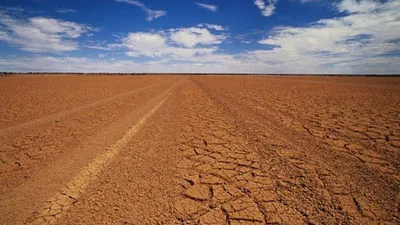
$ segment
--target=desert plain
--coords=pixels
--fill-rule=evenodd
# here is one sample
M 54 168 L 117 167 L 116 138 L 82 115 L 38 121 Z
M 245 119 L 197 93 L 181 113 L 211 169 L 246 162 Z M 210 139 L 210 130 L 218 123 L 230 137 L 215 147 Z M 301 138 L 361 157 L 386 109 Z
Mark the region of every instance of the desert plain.
M 18 76 L 0 77 L 0 224 L 269 224 L 400 224 L 400 77 L 278 76 L 157 76 L 58 76 Z

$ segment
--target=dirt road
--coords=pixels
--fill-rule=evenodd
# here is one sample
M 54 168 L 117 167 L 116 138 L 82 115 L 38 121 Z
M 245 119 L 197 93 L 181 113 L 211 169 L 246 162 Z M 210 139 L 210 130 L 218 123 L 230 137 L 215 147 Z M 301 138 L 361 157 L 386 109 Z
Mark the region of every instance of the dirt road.
M 0 224 L 400 224 L 400 78 L 332 77 L 199 76 L 22 76 L 0 78 Z

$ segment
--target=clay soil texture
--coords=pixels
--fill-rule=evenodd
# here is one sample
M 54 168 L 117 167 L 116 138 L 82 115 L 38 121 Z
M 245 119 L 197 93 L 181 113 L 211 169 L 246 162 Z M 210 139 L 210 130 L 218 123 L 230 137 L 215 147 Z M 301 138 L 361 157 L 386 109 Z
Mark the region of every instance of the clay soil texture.
M 268 224 L 400 224 L 400 78 L 392 77 L 213 76 L 13 76 L 0 78 L 0 224 Z

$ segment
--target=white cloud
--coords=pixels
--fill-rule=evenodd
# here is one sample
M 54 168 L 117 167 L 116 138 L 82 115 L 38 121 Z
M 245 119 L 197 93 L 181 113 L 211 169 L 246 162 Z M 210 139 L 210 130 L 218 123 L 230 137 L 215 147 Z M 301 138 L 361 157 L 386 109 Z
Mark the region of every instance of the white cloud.
M 236 59 L 230 56 L 216 54 L 206 61 L 209 56 L 205 57 L 197 61 L 170 61 L 162 59 L 155 61 L 151 61 L 142 63 L 138 63 L 131 60 L 116 60 L 96 59 L 65 57 L 43 57 L 45 56 L 18 58 L 13 58 L 5 60 L 0 60 L 0 68 L 5 71 L 16 72 L 109 72 L 116 73 L 120 72 L 133 73 L 151 72 L 156 73 L 192 73 L 196 72 L 201 73 L 258 73 L 262 74 L 283 73 L 293 73 L 297 74 L 306 73 L 314 73 L 318 74 L 333 73 L 353 73 L 381 74 L 398 73 L 399 69 L 398 63 L 398 59 L 381 57 L 363 59 L 361 63 L 352 61 L 343 62 L 336 67 L 328 68 L 321 71 L 319 67 L 309 67 L 310 62 L 309 59 L 302 62 L 293 62 L 289 64 L 276 63 L 276 64 L 254 60 L 246 59 Z
M 144 56 L 154 58 L 164 58 L 170 60 L 198 60 L 203 56 L 212 54 L 219 49 L 215 47 L 195 47 L 198 42 L 191 42 L 186 39 L 177 38 L 180 41 L 175 40 L 176 36 L 173 36 L 184 29 L 197 29 L 206 30 L 208 29 L 194 28 L 182 28 L 177 30 L 165 31 L 161 31 L 157 33 L 147 33 L 141 32 L 129 33 L 126 38 L 122 38 L 122 44 L 119 44 L 119 47 L 127 49 L 126 54 L 132 57 L 137 57 Z M 201 41 L 209 43 L 204 37 Z M 177 44 L 182 46 L 176 46 Z
M 194 48 L 200 46 L 214 45 L 222 43 L 227 37 L 227 35 L 223 33 L 224 29 L 221 25 L 211 24 L 199 24 L 197 27 L 181 28 L 166 30 L 162 30 L 158 32 L 134 32 L 130 33 L 125 37 L 119 37 L 122 43 L 118 44 L 92 43 L 83 47 L 92 49 L 103 50 L 116 50 L 122 47 L 128 48 L 130 50 L 128 55 L 137 57 L 138 56 L 160 57 L 160 55 L 173 52 L 192 52 L 192 51 L 184 48 Z
M 225 34 L 221 33 L 223 28 L 219 25 L 211 24 L 200 24 L 199 27 L 180 28 L 167 30 L 163 30 L 156 32 L 133 32 L 122 38 L 120 44 L 113 44 L 105 46 L 87 46 L 90 48 L 105 50 L 112 50 L 124 48 L 129 50 L 125 54 L 134 57 L 144 56 L 151 57 L 166 57 L 166 56 L 174 58 L 183 57 L 189 57 L 200 56 L 207 53 L 211 53 L 217 50 L 215 47 L 210 47 L 210 45 L 220 44 L 227 38 Z M 220 34 L 216 34 L 210 31 L 215 29 Z
M 195 27 L 192 27 L 188 28 L 184 28 L 176 29 L 172 30 L 171 39 L 178 44 L 187 47 L 192 47 L 196 46 L 200 44 L 205 45 L 218 44 L 222 42 L 222 41 L 227 38 L 223 35 L 218 35 L 211 33 L 208 29 Z
M 51 52 L 56 53 L 77 50 L 79 46 L 77 42 L 73 40 L 84 34 L 89 34 L 89 32 L 97 30 L 86 25 L 51 18 L 39 17 L 35 17 L 25 20 L 13 18 L 4 13 L 0 12 L 0 40 L 4 41 L 16 46 L 22 50 L 32 52 Z
M 29 25 L 38 29 L 42 32 L 48 34 L 58 34 L 63 37 L 70 38 L 77 38 L 83 34 L 84 33 L 86 33 L 91 29 L 86 26 L 77 24 L 72 22 L 68 22 L 55 19 L 40 17 L 29 18 Z
M 400 4 L 394 1 L 378 4 L 375 9 L 362 12 L 357 11 L 339 18 L 324 19 L 305 27 L 276 27 L 268 38 L 262 39 L 259 43 L 272 46 L 272 50 L 259 50 L 247 51 L 237 54 L 229 54 L 221 53 L 216 45 L 225 40 L 227 34 L 223 33 L 219 36 L 210 31 L 219 31 L 205 24 L 199 24 L 198 27 L 181 28 L 149 34 L 159 36 L 162 40 L 159 45 L 151 42 L 150 46 L 159 46 L 155 48 L 146 48 L 126 53 L 135 57 L 142 55 L 156 58 L 151 63 L 159 69 L 163 68 L 169 72 L 183 72 L 188 69 L 192 72 L 202 72 L 208 70 L 215 72 L 243 72 L 266 73 L 394 73 L 400 71 L 400 57 L 386 56 L 392 52 L 400 50 L 400 19 L 396 13 L 400 8 Z M 337 10 L 351 11 L 341 5 L 337 5 Z M 197 47 L 201 45 L 215 47 Z M 145 44 L 138 44 L 138 46 L 148 46 Z M 167 64 L 172 68 L 164 68 Z M 366 7 L 361 3 L 360 7 Z
M 274 50 L 264 51 L 252 51 L 248 56 L 256 60 L 268 60 L 273 63 L 282 63 L 296 67 L 300 67 L 315 68 L 323 70 L 329 67 L 341 67 L 344 72 L 346 67 L 354 66 L 358 63 L 366 68 L 373 69 L 371 65 L 377 66 L 375 62 L 381 61 L 385 58 L 391 61 L 396 59 L 384 56 L 400 49 L 400 17 L 397 16 L 400 9 L 400 1 L 389 1 L 384 3 L 376 4 L 373 9 L 370 1 L 351 1 L 345 0 L 337 6 L 339 11 L 352 12 L 348 15 L 340 18 L 327 19 L 321 20 L 308 27 L 277 27 L 271 36 L 260 41 L 259 43 L 269 45 L 275 46 Z M 356 71 L 363 69 L 359 67 L 352 67 Z M 368 60 L 371 64 L 365 65 Z
M 167 14 L 166 11 L 160 10 L 153 10 L 147 7 L 146 6 L 145 4 L 139 1 L 133 0 L 114 0 L 117 2 L 122 2 L 134 5 L 141 8 L 146 14 L 147 15 L 146 18 L 147 21 L 151 21 L 154 19 L 156 19 L 166 15 Z
M 165 38 L 159 34 L 158 34 L 138 32 L 136 33 L 131 33 L 125 38 L 123 38 L 123 46 L 129 49 L 130 50 L 126 53 L 130 56 L 135 56 L 133 57 L 140 56 L 154 56 L 158 55 L 158 52 L 165 47 Z
M 215 34 L 208 29 L 203 27 L 204 28 L 195 27 L 171 29 L 169 30 L 163 30 L 156 32 L 134 32 L 130 33 L 125 37 L 121 38 L 121 43 L 117 44 L 108 45 L 109 48 L 114 50 L 118 49 L 124 51 L 126 55 L 137 58 L 138 57 L 149 57 L 148 62 L 160 61 L 168 61 L 193 62 L 200 63 L 205 62 L 226 60 L 228 58 L 232 58 L 232 56 L 216 53 L 220 49 L 215 45 L 221 43 L 226 37 L 221 31 L 217 31 L 221 34 Z M 214 25 L 218 27 L 220 25 Z
M 360 1 L 351 1 L 345 0 L 335 5 L 337 12 L 342 12 L 341 17 L 320 20 L 302 27 L 276 27 L 270 31 L 269 36 L 258 42 L 266 46 L 260 50 L 250 50 L 235 54 L 224 52 L 219 45 L 227 39 L 228 35 L 222 26 L 213 24 L 200 24 L 194 27 L 190 27 L 148 32 L 133 32 L 119 38 L 119 43 L 107 44 L 103 42 L 93 42 L 91 47 L 106 50 L 117 50 L 135 58 L 131 60 L 107 59 L 96 54 L 93 58 L 49 57 L 40 56 L 21 58 L 9 58 L 0 61 L 0 69 L 7 71 L 49 71 L 72 72 L 166 72 L 174 73 L 183 72 L 260 73 L 350 73 L 354 74 L 361 73 L 400 73 L 400 58 L 398 54 L 400 47 L 400 18 L 397 14 L 400 10 L 400 2 L 395 0 L 378 3 L 372 9 L 370 0 Z M 70 38 L 80 31 L 67 29 L 59 32 Z M 12 32 L 0 29 L 0 40 L 7 39 Z M 52 33 L 59 29 L 49 25 L 43 32 Z M 28 21 L 34 28 L 40 21 L 35 22 Z M 143 62 L 137 57 L 149 57 Z M 248 39 L 240 39 L 244 44 Z
M 175 60 L 180 60 L 185 61 L 189 60 L 190 61 L 196 61 L 202 57 L 204 56 L 213 54 L 217 49 L 218 48 L 191 48 L 173 47 L 169 47 L 165 49 L 161 52 Z
M 109 51 L 113 50 L 112 46 L 108 45 L 104 46 L 96 45 L 84 45 L 86 46 L 82 46 L 86 48 L 100 50 Z
M 262 15 L 266 17 L 268 17 L 274 14 L 275 10 L 275 6 L 278 1 L 279 0 L 255 0 L 254 3 L 260 10 Z
M 77 13 L 77 11 L 73 9 L 65 8 L 60 9 L 56 10 L 57 13 L 67 14 L 70 13 Z
M 218 7 L 215 5 L 207 4 L 196 2 L 194 3 L 200 7 L 213 12 L 217 12 L 218 11 Z
M 224 72 L 225 68 L 220 65 L 212 64 L 205 62 L 181 62 L 167 63 L 163 60 L 143 63 L 139 63 L 129 60 L 112 60 L 98 59 L 94 60 L 86 58 L 58 57 L 48 57 L 38 56 L 40 57 L 28 58 L 15 58 L 5 61 L 0 60 L 0 67 L 7 71 L 22 72 L 32 71 L 37 72 L 90 72 L 111 72 L 116 73 L 120 72 L 133 73 L 141 73 L 154 72 L 163 73 L 192 72 L 196 71 L 207 72 Z
M 343 0 L 342 2 L 338 4 L 338 8 L 340 12 L 359 13 L 367 13 L 377 9 L 378 6 L 378 2 L 371 0 L 363 0 L 359 1 L 353 0 Z
M 262 15 L 266 17 L 272 16 L 275 13 L 276 7 L 277 2 L 278 4 L 278 0 L 254 0 L 254 4 L 260 9 Z M 302 3 L 307 3 L 319 1 L 321 0 L 291 0 L 294 1 L 299 1 Z
M 201 27 L 205 27 L 209 29 L 212 29 L 218 31 L 224 31 L 225 29 L 224 27 L 220 25 L 212 24 L 204 23 L 206 24 L 200 24 L 197 26 Z
M 129 56 L 135 57 L 144 56 L 155 58 L 153 59 L 156 60 L 170 61 L 172 60 L 187 61 L 200 61 L 204 60 L 205 56 L 208 56 L 213 54 L 217 49 L 215 48 L 184 48 L 180 47 L 166 46 L 165 48 L 161 48 L 156 51 L 129 51 L 125 53 Z

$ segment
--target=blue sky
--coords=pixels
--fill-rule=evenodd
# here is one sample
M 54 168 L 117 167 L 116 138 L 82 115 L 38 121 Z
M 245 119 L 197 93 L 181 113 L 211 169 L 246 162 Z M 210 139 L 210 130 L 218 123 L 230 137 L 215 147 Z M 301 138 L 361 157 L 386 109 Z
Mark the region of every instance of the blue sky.
M 146 72 L 267 73 L 318 73 L 385 74 L 400 73 L 400 1 L 396 0 L 256 0 L 209 0 L 205 1 L 197 0 L 100 0 L 72 1 L 50 0 L 2 0 L 0 4 L 0 71 L 16 71 L 103 72 Z

